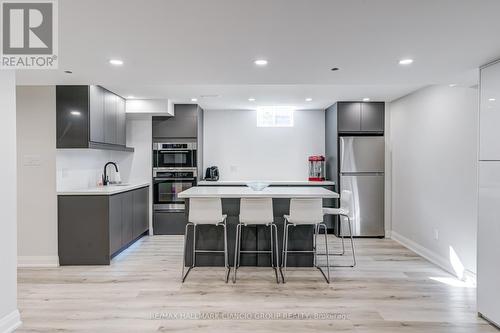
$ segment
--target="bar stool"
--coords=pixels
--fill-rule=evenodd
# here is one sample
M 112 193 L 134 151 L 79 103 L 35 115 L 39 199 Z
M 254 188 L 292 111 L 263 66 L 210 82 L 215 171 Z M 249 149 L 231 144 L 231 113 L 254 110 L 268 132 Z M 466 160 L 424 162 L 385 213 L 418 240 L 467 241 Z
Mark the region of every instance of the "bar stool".
M 237 270 L 240 265 L 241 253 L 270 253 L 271 265 L 274 269 L 277 283 L 279 282 L 277 267 L 279 267 L 278 242 L 277 235 L 278 233 L 276 225 L 274 223 L 272 198 L 241 198 L 240 203 L 240 209 L 239 222 L 236 228 L 235 255 L 234 262 L 233 283 L 237 282 L 236 281 Z M 241 251 L 241 244 L 242 228 L 249 226 L 258 226 L 261 225 L 269 226 L 270 234 L 270 251 Z M 275 244 L 276 266 L 274 262 L 273 243 Z M 273 228 L 275 232 L 273 240 Z
M 339 232 L 342 239 L 342 253 L 340 254 L 337 253 L 329 255 L 344 255 L 345 253 L 344 236 L 342 232 L 342 222 L 347 220 L 348 224 L 349 234 L 351 244 L 352 254 L 352 265 L 333 265 L 330 267 L 356 267 L 356 262 L 355 249 L 352 231 L 352 227 L 351 220 L 349 214 L 349 209 L 351 202 L 352 195 L 351 191 L 345 190 L 341 192 L 340 203 L 340 208 L 335 208 L 323 207 L 323 215 L 337 215 L 340 217 L 339 222 Z M 320 229 L 316 229 L 316 233 L 318 233 Z
M 314 266 L 320 270 L 327 283 L 330 283 L 330 271 L 328 245 L 327 232 L 327 227 L 323 222 L 322 198 L 292 198 L 290 202 L 290 214 L 284 216 L 284 240 L 282 265 L 283 269 L 282 272 L 283 284 L 286 280 L 287 260 L 288 252 L 295 253 L 314 253 Z M 316 246 L 314 246 L 312 251 L 292 251 L 288 250 L 288 240 L 289 228 L 297 226 L 298 225 L 309 225 L 314 226 L 315 230 L 323 227 L 325 231 L 326 258 L 327 264 L 327 276 L 322 269 L 317 263 L 317 255 Z M 316 238 L 317 232 L 314 237 Z
M 220 198 L 191 198 L 189 204 L 189 213 L 188 222 L 186 225 L 184 239 L 184 253 L 182 267 L 182 282 L 184 282 L 191 269 L 195 267 L 196 253 L 224 253 L 226 273 L 225 282 L 227 283 L 229 278 L 230 270 L 228 262 L 227 239 L 227 230 L 226 221 L 227 215 L 222 215 L 222 204 Z M 209 225 L 222 226 L 224 231 L 224 251 L 214 250 L 196 250 L 196 229 L 198 225 Z M 184 275 L 187 243 L 187 235 L 189 226 L 193 226 L 193 251 L 192 264 Z

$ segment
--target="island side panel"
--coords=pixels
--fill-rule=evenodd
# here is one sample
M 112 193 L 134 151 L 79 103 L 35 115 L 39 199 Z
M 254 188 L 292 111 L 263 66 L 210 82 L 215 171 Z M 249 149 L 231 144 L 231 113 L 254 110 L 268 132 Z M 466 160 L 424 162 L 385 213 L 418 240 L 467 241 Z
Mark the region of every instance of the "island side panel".
M 109 236 L 108 217 L 109 213 L 108 200 L 108 196 L 90 196 L 58 195 L 58 248 L 60 265 L 109 265 L 110 261 L 109 248 Z

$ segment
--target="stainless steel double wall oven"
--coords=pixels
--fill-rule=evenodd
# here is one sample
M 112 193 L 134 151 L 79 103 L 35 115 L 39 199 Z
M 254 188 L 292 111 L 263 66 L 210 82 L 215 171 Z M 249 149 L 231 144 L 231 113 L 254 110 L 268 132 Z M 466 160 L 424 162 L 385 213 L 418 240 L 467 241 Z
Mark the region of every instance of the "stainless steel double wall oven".
M 178 193 L 197 185 L 197 144 L 193 142 L 167 142 L 165 143 L 155 143 L 153 149 L 153 175 L 154 211 L 181 211 L 185 210 L 185 206 L 184 199 L 178 198 Z

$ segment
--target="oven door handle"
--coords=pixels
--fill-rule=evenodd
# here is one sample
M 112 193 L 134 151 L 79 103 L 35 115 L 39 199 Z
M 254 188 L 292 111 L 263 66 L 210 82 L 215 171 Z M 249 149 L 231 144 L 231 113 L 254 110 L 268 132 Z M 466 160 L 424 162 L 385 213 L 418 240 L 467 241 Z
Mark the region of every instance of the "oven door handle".
M 154 178 L 154 181 L 181 181 L 185 180 L 188 181 L 192 181 L 196 179 L 194 178 Z
M 161 150 L 158 152 L 163 153 L 189 153 L 189 151 L 185 150 Z

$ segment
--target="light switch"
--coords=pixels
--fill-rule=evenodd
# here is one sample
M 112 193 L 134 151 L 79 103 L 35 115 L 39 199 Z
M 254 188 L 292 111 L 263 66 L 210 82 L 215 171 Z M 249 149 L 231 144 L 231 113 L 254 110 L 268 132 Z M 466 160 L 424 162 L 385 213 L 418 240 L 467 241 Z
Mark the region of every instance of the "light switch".
M 24 166 L 31 166 L 29 167 L 36 166 L 40 166 L 41 164 L 41 156 L 39 155 L 34 154 L 32 155 L 24 155 L 23 162 Z

